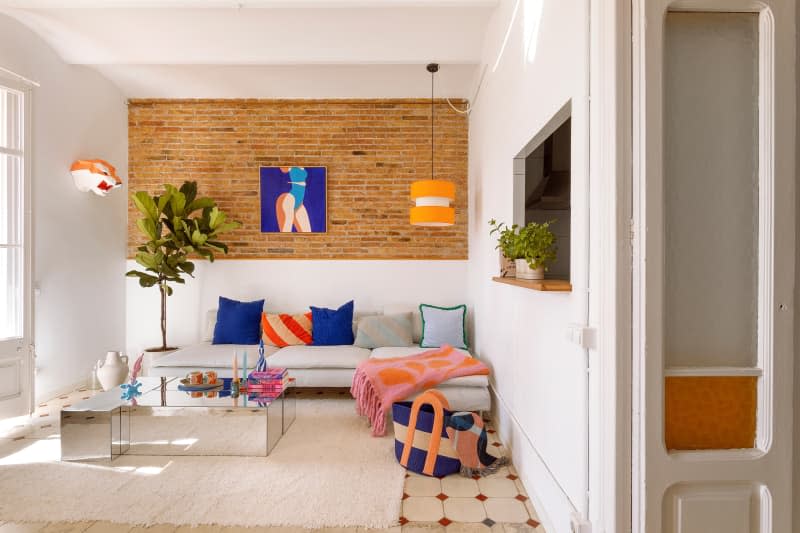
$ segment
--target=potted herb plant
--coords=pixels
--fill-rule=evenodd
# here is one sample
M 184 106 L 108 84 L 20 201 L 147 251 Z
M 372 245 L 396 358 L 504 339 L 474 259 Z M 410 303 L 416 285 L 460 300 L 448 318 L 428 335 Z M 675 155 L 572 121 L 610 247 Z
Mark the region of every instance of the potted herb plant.
M 228 247 L 218 239 L 224 233 L 240 227 L 241 223 L 227 220 L 227 215 L 218 208 L 215 201 L 206 197 L 197 198 L 197 183 L 186 181 L 179 189 L 166 183 L 163 193 L 155 195 L 140 191 L 130 195 L 137 209 L 145 216 L 137 220 L 137 226 L 145 238 L 144 242 L 137 248 L 136 261 L 144 269 L 127 271 L 127 277 L 137 277 L 141 287 L 158 287 L 161 298 L 160 312 L 161 346 L 146 349 L 150 352 L 167 352 L 177 349 L 167 345 L 166 303 L 173 290 L 170 284 L 185 284 L 185 276 L 193 277 L 195 265 L 190 258 L 199 256 L 213 262 L 216 253 L 228 253 Z
M 490 229 L 489 236 L 497 235 L 497 244 L 495 249 L 499 250 L 500 273 L 502 277 L 515 277 L 516 273 L 515 259 L 518 259 L 515 255 L 515 244 L 517 225 L 507 226 L 504 222 L 499 223 L 494 219 L 489 220 Z
M 549 228 L 555 220 L 542 223 L 532 222 L 521 228 L 515 236 L 513 254 L 516 258 L 516 277 L 520 279 L 539 280 L 544 279 L 544 273 L 548 267 L 556 258 L 556 251 L 555 236 Z

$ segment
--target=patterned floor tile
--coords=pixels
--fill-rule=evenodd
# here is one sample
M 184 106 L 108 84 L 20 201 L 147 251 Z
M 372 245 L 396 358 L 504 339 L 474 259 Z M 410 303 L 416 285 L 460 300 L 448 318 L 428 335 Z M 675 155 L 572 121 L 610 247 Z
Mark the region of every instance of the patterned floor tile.
M 481 523 L 466 523 L 452 522 L 446 529 L 446 533 L 505 533 L 501 524 L 495 527 L 491 527 Z
M 504 533 L 544 533 L 543 528 L 529 525 L 530 524 L 504 524 Z
M 532 500 L 528 499 L 524 504 L 531 518 L 536 521 L 539 522 L 539 517 L 533 506 Z
M 409 521 L 416 522 L 436 522 L 444 517 L 442 502 L 436 498 L 428 497 L 410 497 L 402 502 L 402 516 L 406 517 Z
M 435 496 L 443 491 L 442 486 L 442 482 L 437 478 L 418 476 L 413 476 L 406 479 L 405 492 L 411 496 Z
M 477 523 L 481 522 L 487 518 L 486 512 L 483 503 L 474 498 L 448 498 L 443 504 L 445 517 L 455 522 L 473 523 Z
M 458 475 L 446 476 L 441 480 L 442 492 L 452 497 L 476 497 L 480 492 L 477 481 L 475 480 Z
M 446 529 L 442 525 L 437 522 L 430 523 L 414 522 L 410 522 L 407 524 L 402 526 L 402 533 L 445 533 Z
M 515 482 L 504 477 L 486 477 L 477 481 L 481 493 L 491 498 L 498 497 L 514 497 L 519 494 L 517 487 Z
M 485 507 L 488 517 L 497 522 L 508 523 L 525 523 L 530 517 L 523 503 L 513 498 L 489 498 L 483 504 Z

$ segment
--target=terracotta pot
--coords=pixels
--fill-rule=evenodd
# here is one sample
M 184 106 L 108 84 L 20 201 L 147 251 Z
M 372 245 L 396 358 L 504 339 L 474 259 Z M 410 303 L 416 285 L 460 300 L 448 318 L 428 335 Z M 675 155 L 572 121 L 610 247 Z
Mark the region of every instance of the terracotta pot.
M 500 277 L 515 277 L 516 273 L 516 265 L 514 260 L 507 257 L 501 252 L 499 253 L 500 273 Z
M 525 259 L 515 259 L 516 267 L 516 278 L 530 280 L 544 280 L 544 267 L 540 267 L 532 270 Z

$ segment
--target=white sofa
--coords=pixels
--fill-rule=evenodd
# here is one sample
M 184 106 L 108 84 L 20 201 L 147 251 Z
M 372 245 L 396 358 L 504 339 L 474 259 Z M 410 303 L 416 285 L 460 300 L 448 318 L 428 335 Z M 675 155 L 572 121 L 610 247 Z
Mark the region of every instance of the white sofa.
M 356 367 L 360 362 L 370 358 L 384 358 L 415 354 L 427 350 L 416 345 L 409 347 L 382 347 L 371 350 L 352 345 L 326 346 L 290 346 L 283 348 L 265 345 L 265 353 L 268 365 L 274 367 L 286 367 L 298 387 L 350 387 Z M 215 369 L 221 377 L 230 377 L 233 352 L 238 353 L 240 362 L 242 353 L 247 352 L 248 368 L 254 368 L 258 358 L 258 345 L 211 345 L 217 310 L 211 310 L 207 314 L 203 337 L 203 342 L 182 348 L 152 361 L 146 373 L 152 376 L 185 376 L 189 371 Z M 487 411 L 491 408 L 487 376 L 468 376 L 449 380 L 437 386 L 446 396 L 453 410 L 476 411 Z M 419 343 L 421 335 L 421 322 L 418 311 L 406 310 L 414 313 L 414 342 Z

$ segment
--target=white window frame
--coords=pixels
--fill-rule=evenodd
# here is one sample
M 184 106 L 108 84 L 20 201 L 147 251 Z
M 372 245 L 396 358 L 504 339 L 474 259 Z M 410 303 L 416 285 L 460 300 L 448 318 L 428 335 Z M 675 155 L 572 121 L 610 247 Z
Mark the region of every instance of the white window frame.
M 22 402 L 26 414 L 30 414 L 34 406 L 34 379 L 35 359 L 34 336 L 33 259 L 32 194 L 32 97 L 33 89 L 37 84 L 24 78 L 12 76 L 4 69 L 0 69 L 0 86 L 23 93 L 22 142 L 22 151 L 8 149 L 0 147 L 0 153 L 9 153 L 15 155 L 22 155 L 23 175 L 22 241 L 23 257 L 23 323 L 21 343 L 22 362 L 20 371 L 22 380 L 21 387 Z

